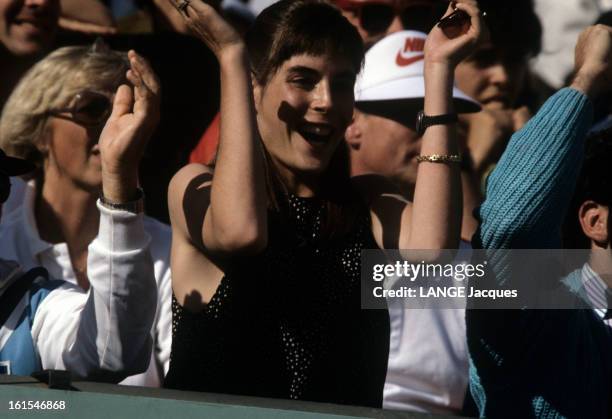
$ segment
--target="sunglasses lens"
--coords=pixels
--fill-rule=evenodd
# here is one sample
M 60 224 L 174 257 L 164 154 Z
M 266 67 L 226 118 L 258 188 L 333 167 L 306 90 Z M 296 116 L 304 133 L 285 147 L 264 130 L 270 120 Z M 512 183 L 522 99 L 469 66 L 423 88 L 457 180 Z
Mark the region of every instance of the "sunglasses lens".
M 361 25 L 368 33 L 378 33 L 385 32 L 388 28 L 393 20 L 395 13 L 391 6 L 383 4 L 366 4 L 361 9 Z
M 93 124 L 104 122 L 110 113 L 111 105 L 109 98 L 105 96 L 97 94 L 83 94 L 75 107 L 74 114 L 74 118 L 84 123 Z
M 414 130 L 418 112 L 423 108 L 424 102 L 422 98 L 413 98 L 415 99 L 394 100 L 370 102 L 362 102 L 356 105 L 357 109 L 368 114 L 374 115 L 394 121 L 411 129 Z

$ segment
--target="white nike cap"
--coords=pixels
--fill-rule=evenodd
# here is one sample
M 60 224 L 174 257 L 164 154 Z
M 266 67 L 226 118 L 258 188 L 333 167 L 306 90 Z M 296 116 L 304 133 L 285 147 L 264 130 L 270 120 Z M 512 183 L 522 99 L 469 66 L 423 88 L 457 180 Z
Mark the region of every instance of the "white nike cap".
M 422 110 L 422 104 L 425 93 L 424 84 L 424 48 L 427 35 L 421 32 L 407 30 L 394 33 L 384 38 L 372 46 L 366 54 L 364 66 L 357 79 L 355 87 L 355 99 L 358 105 L 376 105 L 372 102 L 407 100 L 413 102 L 419 102 Z M 457 112 L 462 113 L 478 112 L 481 108 L 479 103 L 455 87 L 453 91 L 453 95 Z

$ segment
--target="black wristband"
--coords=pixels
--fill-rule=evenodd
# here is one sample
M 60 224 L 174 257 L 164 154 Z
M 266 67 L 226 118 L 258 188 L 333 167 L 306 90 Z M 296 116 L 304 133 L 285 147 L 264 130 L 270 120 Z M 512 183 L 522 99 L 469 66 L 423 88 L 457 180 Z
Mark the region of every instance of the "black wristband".
M 424 111 L 419 111 L 417 116 L 416 127 L 416 131 L 419 136 L 423 135 L 428 127 L 435 125 L 445 125 L 455 123 L 458 121 L 458 117 L 456 113 L 446 114 L 433 116 L 429 116 L 425 115 Z
M 131 212 L 137 214 L 144 212 L 144 192 L 142 188 L 138 187 L 135 194 L 134 199 L 124 203 L 117 203 L 110 201 L 101 193 L 99 198 L 102 205 L 107 208 L 113 210 L 121 210 Z

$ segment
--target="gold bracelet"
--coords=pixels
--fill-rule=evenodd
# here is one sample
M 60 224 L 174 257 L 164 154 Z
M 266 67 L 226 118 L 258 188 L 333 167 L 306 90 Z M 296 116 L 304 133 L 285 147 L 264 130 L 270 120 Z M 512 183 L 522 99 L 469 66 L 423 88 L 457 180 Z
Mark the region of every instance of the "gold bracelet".
M 420 162 L 443 163 L 461 163 L 462 159 L 460 155 L 445 155 L 433 154 L 431 155 L 422 155 L 417 157 L 417 162 L 422 163 Z

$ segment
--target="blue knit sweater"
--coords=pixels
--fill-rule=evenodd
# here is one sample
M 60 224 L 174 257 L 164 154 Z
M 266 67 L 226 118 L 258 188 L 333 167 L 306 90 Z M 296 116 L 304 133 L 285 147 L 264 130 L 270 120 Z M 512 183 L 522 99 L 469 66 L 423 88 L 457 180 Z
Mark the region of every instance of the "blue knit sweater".
M 607 418 L 611 385 L 612 337 L 610 329 L 590 310 L 468 310 L 466 315 L 470 365 L 470 389 L 483 418 Z M 478 213 L 481 223 L 473 239 L 474 248 L 488 249 L 489 265 L 501 285 L 507 280 L 510 267 L 502 249 L 548 249 L 561 247 L 561 225 L 571 199 L 583 156 L 583 142 L 593 118 L 593 107 L 587 97 L 574 89 L 563 89 L 548 100 L 534 118 L 512 138 L 506 151 L 488 181 L 486 199 Z

